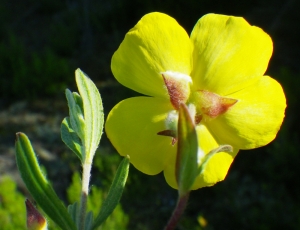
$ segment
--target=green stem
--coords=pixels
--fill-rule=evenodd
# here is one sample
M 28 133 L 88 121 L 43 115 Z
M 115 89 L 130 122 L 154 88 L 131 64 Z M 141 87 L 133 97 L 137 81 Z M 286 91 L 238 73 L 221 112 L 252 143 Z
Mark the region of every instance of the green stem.
M 179 220 L 185 209 L 186 208 L 189 197 L 189 192 L 184 195 L 181 196 L 180 194 L 178 197 L 177 204 L 173 212 L 171 217 L 170 218 L 167 225 L 164 230 L 174 230 L 177 225 Z
M 82 183 L 81 198 L 80 203 L 79 216 L 78 221 L 79 219 L 78 228 L 80 230 L 84 230 L 85 224 L 86 213 L 87 205 L 87 199 L 89 192 L 90 170 L 91 172 L 91 163 L 84 163 L 82 167 L 83 167 L 82 179 Z

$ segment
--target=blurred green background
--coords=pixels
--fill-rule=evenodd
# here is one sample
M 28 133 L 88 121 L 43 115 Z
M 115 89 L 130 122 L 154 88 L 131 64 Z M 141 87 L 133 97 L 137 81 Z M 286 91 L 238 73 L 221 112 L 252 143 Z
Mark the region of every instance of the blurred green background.
M 91 77 L 99 88 L 104 102 L 106 115 L 114 105 L 121 100 L 135 95 L 135 93 L 118 84 L 113 77 L 110 70 L 111 56 L 118 47 L 127 31 L 134 26 L 141 17 L 148 12 L 157 11 L 166 13 L 173 17 L 190 33 L 197 20 L 203 15 L 211 12 L 244 17 L 251 24 L 257 25 L 271 35 L 274 43 L 274 52 L 267 73 L 276 79 L 282 84 L 286 94 L 288 106 L 283 126 L 274 142 L 265 147 L 249 151 L 241 151 L 236 158 L 225 181 L 210 188 L 205 188 L 192 192 L 188 207 L 178 226 L 178 230 L 255 229 L 259 230 L 278 229 L 300 229 L 300 155 L 299 151 L 300 139 L 299 109 L 300 105 L 300 1 L 296 0 L 163 0 L 64 0 L 0 0 L 0 230 L 25 229 L 24 204 L 24 197 L 30 197 L 19 178 L 14 161 L 14 132 L 22 131 L 28 134 L 50 179 L 61 198 L 67 203 L 76 200 L 79 188 L 77 172 L 81 170 L 78 160 L 61 143 L 59 130 L 61 120 L 69 114 L 63 94 L 66 87 L 75 90 L 74 79 L 74 70 L 79 67 Z M 163 176 L 146 176 L 131 167 L 130 175 L 120 205 L 115 213 L 102 229 L 131 229 L 146 230 L 163 228 L 176 202 L 176 191 L 166 185 Z M 100 204 L 107 191 L 116 169 L 121 159 L 110 144 L 105 136 L 96 155 L 92 178 L 93 192 L 90 209 L 97 211 L 93 204 Z

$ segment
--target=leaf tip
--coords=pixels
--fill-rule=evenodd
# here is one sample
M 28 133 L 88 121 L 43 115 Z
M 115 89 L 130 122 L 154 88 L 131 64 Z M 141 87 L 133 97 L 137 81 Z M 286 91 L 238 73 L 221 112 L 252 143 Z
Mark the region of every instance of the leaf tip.
M 21 132 L 17 132 L 16 135 L 16 142 L 19 141 L 20 138 L 25 135 L 25 134 Z

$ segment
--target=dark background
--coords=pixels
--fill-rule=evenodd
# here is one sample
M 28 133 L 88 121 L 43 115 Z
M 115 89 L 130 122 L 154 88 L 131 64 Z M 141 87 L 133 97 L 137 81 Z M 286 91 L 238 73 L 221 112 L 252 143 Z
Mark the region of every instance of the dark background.
M 61 196 L 65 196 L 64 189 L 69 185 L 72 173 L 80 168 L 79 163 L 65 152 L 57 130 L 42 126 L 52 119 L 65 117 L 68 113 L 64 97 L 65 87 L 75 90 L 74 79 L 74 70 L 79 67 L 88 74 L 98 86 L 103 99 L 106 115 L 118 101 L 136 94 L 118 84 L 113 77 L 110 70 L 110 61 L 113 53 L 118 47 L 128 30 L 133 27 L 144 14 L 154 11 L 164 12 L 173 17 L 190 33 L 197 20 L 203 15 L 210 12 L 244 17 L 249 23 L 260 27 L 272 37 L 274 44 L 274 52 L 267 73 L 279 81 L 283 86 L 287 99 L 286 117 L 282 128 L 274 142 L 265 147 L 254 150 L 241 151 L 236 158 L 225 181 L 210 188 L 205 188 L 192 192 L 188 208 L 177 229 L 256 229 L 260 230 L 275 229 L 300 229 L 300 167 L 299 138 L 300 60 L 300 12 L 300 0 L 179 0 L 175 1 L 167 0 L 113 0 L 109 1 L 83 0 L 26 0 L 0 0 L 0 119 L 0 155 L 11 157 L 7 149 L 13 147 L 14 133 L 21 130 L 30 134 L 28 136 L 58 157 L 54 160 L 40 159 L 48 171 L 48 175 Z M 131 167 L 130 176 L 121 202 L 124 210 L 130 217 L 128 229 L 162 229 L 176 202 L 176 191 L 167 186 L 162 175 L 151 177 L 142 174 Z M 106 157 L 117 155 L 105 136 L 101 143 L 101 154 Z M 93 170 L 92 183 L 101 187 L 107 185 L 99 177 L 106 177 L 103 172 L 99 172 L 98 167 Z M 31 123 L 22 117 L 32 113 L 43 116 Z M 199 216 L 204 217 L 208 224 L 201 228 L 197 222 Z M 13 116 L 17 116 L 17 121 L 10 121 Z M 65 178 L 55 182 L 59 176 Z M 0 173 L 5 173 L 7 169 L 2 169 Z

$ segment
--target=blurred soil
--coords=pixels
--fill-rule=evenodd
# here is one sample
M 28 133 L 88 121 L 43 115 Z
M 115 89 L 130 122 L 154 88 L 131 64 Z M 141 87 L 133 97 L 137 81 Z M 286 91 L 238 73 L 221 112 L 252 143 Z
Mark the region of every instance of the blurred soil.
M 21 180 L 16 166 L 14 145 L 15 139 L 14 135 L 18 132 L 23 132 L 28 136 L 32 143 L 34 149 L 40 161 L 53 162 L 61 155 L 65 152 L 66 148 L 60 138 L 60 125 L 64 117 L 66 117 L 68 113 L 68 109 L 65 101 L 61 100 L 50 100 L 44 99 L 42 100 L 37 100 L 32 102 L 20 101 L 16 102 L 0 112 L 0 133 L 1 137 L 0 142 L 0 175 L 7 174 L 12 175 L 20 188 L 24 188 L 23 182 Z

